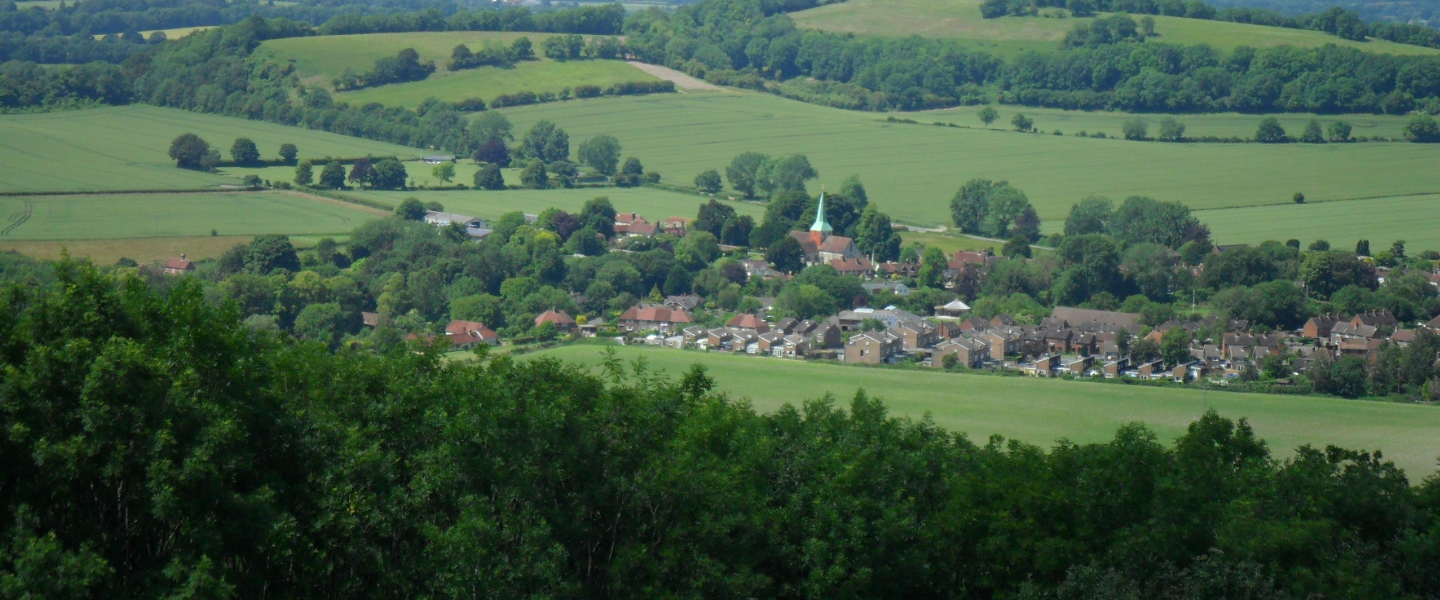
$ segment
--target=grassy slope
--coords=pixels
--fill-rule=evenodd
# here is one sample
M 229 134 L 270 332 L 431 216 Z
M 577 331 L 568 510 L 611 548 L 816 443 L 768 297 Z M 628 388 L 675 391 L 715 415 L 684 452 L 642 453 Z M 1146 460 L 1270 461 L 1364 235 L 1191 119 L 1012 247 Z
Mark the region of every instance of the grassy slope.
M 515 211 L 534 214 L 551 207 L 577 213 L 587 201 L 599 196 L 608 197 L 618 212 L 637 212 L 653 222 L 673 216 L 695 218 L 699 205 L 708 200 L 702 197 L 648 188 L 603 188 L 597 189 L 478 191 L 352 192 L 351 194 L 395 204 L 407 197 L 415 197 L 423 201 L 438 201 L 449 211 L 490 219 Z M 749 214 L 758 219 L 763 213 L 763 206 L 756 203 L 735 202 L 731 204 L 739 214 Z
M 1 236 L 0 240 L 80 240 L 204 236 L 213 229 L 222 235 L 252 235 L 268 233 L 306 234 L 342 234 L 377 216 L 376 212 L 342 202 L 278 192 L 259 193 L 146 194 L 67 196 L 0 197 L 0 216 L 8 227 L 16 215 L 30 212 L 30 219 Z
M 1395 240 L 1406 240 L 1411 249 L 1440 249 L 1440 230 L 1435 217 L 1440 214 L 1440 195 L 1420 195 L 1366 200 L 1282 205 L 1202 211 L 1196 214 L 1210 226 L 1217 243 L 1235 243 L 1276 237 L 1276 231 L 1286 229 L 1276 224 L 1304 222 L 1306 237 L 1301 241 L 1306 244 L 1317 239 L 1326 239 L 1336 248 L 1352 248 L 1358 239 L 1367 239 L 1383 247 Z
M 1075 25 L 1094 20 L 1089 18 L 1013 17 L 986 20 L 981 17 L 978 0 L 853 0 L 844 3 L 832 4 L 790 14 L 800 28 L 891 36 L 915 35 L 963 40 L 973 45 L 1007 53 L 1025 50 L 1052 50 Z M 1317 32 L 1213 21 L 1155 16 L 1157 41 L 1181 44 L 1205 43 L 1225 51 L 1241 45 L 1264 47 L 1284 45 L 1315 47 L 1333 44 L 1381 53 L 1402 54 L 1440 54 L 1440 50 L 1381 41 L 1356 42 Z M 1063 11 L 1046 11 L 1057 15 Z
M 247 120 L 138 105 L 51 113 L 0 116 L 0 187 L 0 192 L 59 191 L 80 191 L 199 188 L 238 183 L 238 178 L 177 169 L 167 155 L 171 141 L 181 133 L 194 132 L 225 153 L 236 137 L 249 137 L 256 142 L 264 156 L 273 158 L 282 142 L 296 143 L 301 157 L 373 154 L 419 156 L 422 150 L 328 133 Z
M 436 61 L 437 73 L 423 81 L 382 86 L 337 94 L 339 99 L 358 104 L 377 102 L 388 105 L 413 106 L 431 96 L 448 101 L 482 98 L 488 101 L 501 94 L 526 90 L 534 92 L 557 92 L 580 85 L 608 86 L 618 82 L 649 81 L 656 79 L 621 61 L 603 61 L 595 60 L 560 62 L 542 58 L 539 43 L 552 34 L 497 32 L 427 32 L 422 33 L 370 34 L 297 38 L 266 41 L 259 51 L 281 59 L 293 59 L 301 76 L 314 83 L 326 83 L 349 67 L 359 73 L 369 69 L 376 59 L 393 55 L 405 48 L 414 48 L 423 58 Z M 538 60 L 522 62 L 509 69 L 490 67 L 450 72 L 443 67 L 455 46 L 464 43 L 475 49 L 491 41 L 507 44 L 520 37 L 528 37 L 535 45 Z
M 617 349 L 626 362 L 643 355 L 651 367 L 677 375 L 696 362 L 703 362 L 724 391 L 750 400 L 762 412 L 834 392 L 843 406 L 859 387 L 884 398 L 893 413 L 914 417 L 931 414 L 935 422 L 982 443 L 992 433 L 1043 445 L 1064 438 L 1079 442 L 1095 442 L 1110 439 L 1120 424 L 1143 421 L 1164 439 L 1172 439 L 1209 406 L 1231 418 L 1246 417 L 1277 454 L 1284 456 L 1300 445 L 1334 445 L 1359 449 L 1378 449 L 1408 472 L 1414 482 L 1435 472 L 1440 449 L 1440 409 L 1433 407 L 1312 397 L 1292 397 L 1218 392 L 1210 394 L 1190 390 L 848 367 L 753 357 L 630 347 Z M 602 348 L 594 346 L 569 346 L 546 351 L 540 354 L 587 364 L 597 364 Z
M 941 224 L 949 222 L 948 202 L 958 187 L 970 178 L 1008 179 L 1026 192 L 1044 220 L 1061 220 L 1075 202 L 1094 193 L 1118 199 L 1142 194 L 1166 201 L 1181 201 L 1197 209 L 1289 203 L 1293 192 L 1303 190 L 1313 201 L 1440 192 L 1440 183 L 1432 175 L 1440 148 L 1402 143 L 1333 145 L 1187 144 L 1145 143 L 888 123 L 880 115 L 825 108 L 756 93 L 740 92 L 589 100 L 504 110 L 521 132 L 540 119 L 553 120 L 577 139 L 610 132 L 623 142 L 626 155 L 634 155 L 671 181 L 688 181 L 704 169 L 723 168 L 737 154 L 754 149 L 774 155 L 806 153 L 826 184 L 837 186 L 849 174 L 860 173 L 875 203 L 904 223 Z M 1279 227 L 1273 235 L 1287 237 L 1305 233 L 1299 224 L 1293 234 Z

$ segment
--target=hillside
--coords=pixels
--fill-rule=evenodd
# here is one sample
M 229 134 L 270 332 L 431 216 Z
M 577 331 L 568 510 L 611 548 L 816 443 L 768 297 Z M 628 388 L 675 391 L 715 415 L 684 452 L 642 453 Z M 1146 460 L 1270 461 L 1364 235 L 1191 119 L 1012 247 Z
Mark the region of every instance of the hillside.
M 980 16 L 980 0 L 850 0 L 790 14 L 798 27 L 863 35 L 900 36 L 914 35 L 962 40 L 979 47 L 1004 53 L 1055 48 L 1071 28 L 1080 23 L 1088 23 L 1094 19 L 1043 16 L 985 19 Z M 1357 48 L 1371 52 L 1404 55 L 1440 55 L 1440 50 L 1376 40 L 1365 42 L 1350 41 L 1319 32 L 1206 20 L 1155 16 L 1156 41 L 1186 45 L 1204 43 L 1227 51 L 1241 45 L 1263 48 L 1284 45 L 1318 47 L 1330 44 Z M 1050 11 L 1063 16 L 1064 11 Z
M 387 85 L 340 93 L 337 98 L 355 104 L 375 102 L 393 106 L 414 106 L 430 96 L 450 102 L 478 98 L 488 101 L 501 94 L 528 91 L 537 93 L 556 92 L 581 85 L 605 87 L 621 82 L 652 81 L 657 79 L 622 61 L 604 60 L 555 61 L 544 57 L 539 49 L 540 43 L 553 34 L 497 32 L 425 32 L 306 37 L 272 40 L 261 45 L 256 54 L 282 60 L 293 60 L 302 79 L 312 85 L 327 85 L 348 68 L 360 73 L 369 70 L 376 59 L 394 55 L 402 49 L 413 48 L 423 60 L 434 60 L 437 72 L 422 81 Z M 455 46 L 463 43 L 475 50 L 488 42 L 508 44 L 520 37 L 527 37 L 535 46 L 537 60 L 520 62 L 511 68 L 487 67 L 450 72 L 444 66 Z

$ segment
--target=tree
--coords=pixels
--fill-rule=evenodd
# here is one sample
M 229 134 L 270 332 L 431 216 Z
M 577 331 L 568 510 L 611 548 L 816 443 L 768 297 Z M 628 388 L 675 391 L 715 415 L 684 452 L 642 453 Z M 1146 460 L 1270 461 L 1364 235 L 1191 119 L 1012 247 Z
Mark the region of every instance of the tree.
M 1169 142 L 1180 142 L 1184 141 L 1185 125 L 1173 117 L 1168 116 L 1161 119 L 1159 128 L 1158 139 Z
M 298 153 L 298 149 L 296 145 L 292 143 L 282 143 L 279 149 L 279 156 L 281 160 L 287 163 L 294 163 L 297 159 Z
M 350 172 L 347 178 L 348 182 L 356 186 L 369 185 L 374 179 L 373 164 L 370 158 L 366 157 L 355 160 L 352 164 Z
M 1021 236 L 1015 236 L 1006 241 L 1002 248 L 1001 254 L 1008 258 L 1029 258 L 1033 255 L 1030 246 L 1030 241 L 1027 237 Z
M 514 40 L 511 45 L 511 52 L 516 60 L 529 60 L 534 59 L 533 45 L 528 38 L 523 36 Z
M 393 190 L 405 188 L 408 177 L 405 167 L 397 158 L 387 158 L 376 162 L 372 168 L 372 174 L 371 183 L 373 188 L 385 190 Z M 450 175 L 453 177 L 453 166 Z
M 948 267 L 948 261 L 943 251 L 936 247 L 932 246 L 925 249 L 917 276 L 917 284 L 922 287 L 943 288 L 945 277 L 945 272 Z
M 601 196 L 586 202 L 581 211 L 579 217 L 582 226 L 588 226 L 608 239 L 615 237 L 614 224 L 617 213 L 608 197 Z
M 1124 123 L 1122 128 L 1125 140 L 1142 141 L 1148 139 L 1148 122 L 1143 119 L 1136 118 L 1128 120 Z
M 868 193 L 862 182 L 858 174 L 852 174 L 843 181 L 839 190 L 840 195 L 850 200 L 862 210 L 869 205 Z
M 455 167 L 454 162 L 447 161 L 437 165 L 432 168 L 432 176 L 439 180 L 443 184 L 449 184 L 455 175 Z
M 985 105 L 978 111 L 978 117 L 987 129 L 992 123 L 998 119 L 999 115 L 995 108 L 989 105 Z
M 1079 18 L 1094 16 L 1095 10 L 1095 6 L 1093 0 L 1067 0 L 1065 4 L 1066 9 L 1070 12 L 1071 16 Z
M 865 208 L 856 227 L 854 242 L 862 255 L 869 256 L 878 261 L 892 261 L 898 258 L 902 242 L 900 235 L 895 232 L 889 216 L 878 211 L 875 206 L 871 205 Z
M 475 172 L 473 184 L 476 189 L 495 190 L 502 190 L 506 188 L 501 169 L 498 165 L 492 163 L 488 163 L 483 165 L 480 169 Z
M 759 173 L 769 162 L 769 156 L 756 152 L 745 152 L 735 157 L 726 170 L 726 178 L 729 182 L 730 187 L 740 192 L 747 198 L 754 198 L 758 187 L 757 177 Z
M 698 174 L 694 181 L 696 188 L 702 192 L 708 194 L 714 194 L 721 191 L 723 185 L 720 174 L 717 170 L 711 169 Z
M 169 156 L 176 161 L 177 167 L 186 169 L 199 170 L 206 170 L 205 160 L 211 151 L 209 144 L 194 133 L 184 133 L 173 140 L 169 150 Z
M 818 286 L 809 284 L 791 285 L 786 287 L 776 299 L 776 306 L 783 314 L 801 319 L 810 319 L 833 314 L 839 309 L 839 305 L 834 297 Z
M 616 185 L 620 187 L 635 187 L 641 185 L 641 179 L 644 174 L 644 169 L 642 164 L 638 158 L 634 157 L 627 157 L 619 173 L 615 178 Z
M 1404 128 L 1403 132 L 1406 139 L 1413 143 L 1440 143 L 1440 126 L 1432 116 L 1425 114 L 1417 114 L 1411 118 Z
M 570 254 L 581 254 L 587 256 L 598 256 L 606 253 L 607 249 L 604 238 L 591 226 L 586 225 L 580 228 L 573 233 L 565 245 L 565 251 Z
M 787 273 L 794 273 L 799 271 L 804 265 L 805 256 L 803 247 L 793 236 L 785 235 L 769 247 L 765 254 L 765 259 L 779 271 Z
M 1170 248 L 1177 248 L 1191 240 L 1209 237 L 1208 231 L 1198 219 L 1192 215 L 1188 207 L 1178 202 L 1158 202 L 1147 197 L 1133 196 L 1124 201 L 1116 210 L 1108 222 L 1106 228 L 1109 234 L 1130 243 L 1144 242 L 1161 244 Z
M 746 214 L 726 221 L 719 237 L 722 243 L 735 246 L 748 246 L 755 226 L 754 218 Z
M 508 146 L 502 141 L 493 139 L 484 142 L 477 147 L 472 157 L 475 162 L 485 164 L 493 164 L 503 168 L 510 166 L 511 160 Z
M 599 173 L 608 177 L 615 175 L 620 160 L 622 147 L 619 141 L 611 135 L 602 134 L 591 138 L 581 143 L 578 149 L 578 157 L 580 161 L 594 169 Z
M 757 186 L 772 198 L 779 194 L 791 191 L 806 192 L 805 181 L 817 178 L 818 174 L 804 155 L 793 155 L 772 160 L 766 165 L 763 178 L 757 174 Z
M 1305 195 L 1300 192 L 1295 192 L 1292 197 L 1292 201 L 1296 204 L 1304 204 L 1306 199 Z
M 681 295 L 690 293 L 693 277 L 690 271 L 678 264 L 674 264 L 667 274 L 663 288 L 663 292 L 667 295 Z
M 301 186 L 309 186 L 313 181 L 313 166 L 308 160 L 297 165 L 295 172 L 294 184 Z
M 1290 141 L 1286 132 L 1276 117 L 1270 117 L 1263 120 L 1257 129 L 1255 137 L 1255 141 L 1262 143 L 1284 143 Z
M 1351 141 L 1352 126 L 1348 122 L 1342 121 L 1334 121 L 1328 127 L 1328 133 L 1330 142 L 1347 142 Z
M 330 161 L 322 171 L 319 180 L 320 187 L 330 189 L 341 189 L 345 187 L 345 170 L 339 161 Z
M 260 158 L 260 153 L 254 141 L 248 138 L 242 138 L 235 139 L 230 150 L 231 157 L 233 162 L 240 165 L 253 165 L 259 162 Z
M 1320 121 L 1312 119 L 1308 122 L 1304 131 L 1298 140 L 1303 143 L 1310 143 L 1314 144 L 1325 143 L 1324 133 Z
M 1091 233 L 1105 233 L 1107 229 L 1107 222 L 1111 218 L 1113 210 L 1112 202 L 1107 198 L 1095 196 L 1091 196 L 1074 205 L 1066 219 L 1063 233 L 1066 237 Z
M 1361 239 L 1356 242 L 1355 254 L 1358 256 L 1370 256 L 1370 246 L 1368 240 Z
M 295 335 L 301 338 L 320 342 L 333 349 L 337 347 L 343 335 L 352 331 L 351 321 L 358 321 L 354 315 L 346 314 L 338 303 L 317 303 L 305 306 L 296 317 L 293 328 Z
M 543 161 L 539 159 L 532 159 L 523 170 L 521 176 L 521 184 L 528 189 L 545 189 L 548 185 L 548 176 L 546 167 Z
M 527 159 L 539 159 L 547 163 L 569 159 L 569 138 L 567 133 L 548 120 L 541 120 L 534 124 L 526 133 L 516 151 L 517 157 Z
M 729 205 L 720 203 L 713 198 L 700 206 L 696 218 L 690 225 L 690 229 L 696 231 L 705 231 L 719 237 L 726 223 L 736 218 L 736 210 Z
M 1160 344 L 1162 357 L 1168 366 L 1172 367 L 1193 361 L 1190 351 L 1191 334 L 1182 327 L 1172 327 L 1163 334 Z
M 421 201 L 415 198 L 411 197 L 403 200 L 395 209 L 395 214 L 402 219 L 413 221 L 420 221 L 424 220 L 427 210 Z
M 281 269 L 293 272 L 300 270 L 299 260 L 292 243 L 286 235 L 267 234 L 258 236 L 247 247 L 244 259 L 245 271 L 252 274 L 261 275 L 267 275 L 277 269 Z
M 1034 121 L 1026 116 L 1022 113 L 1018 113 L 1012 118 L 1011 122 L 1015 129 L 1020 132 L 1031 132 L 1034 128 Z
M 1136 340 L 1132 345 L 1130 352 L 1131 359 L 1137 363 L 1143 364 L 1159 360 L 1163 357 L 1163 352 L 1159 342 L 1147 337 Z

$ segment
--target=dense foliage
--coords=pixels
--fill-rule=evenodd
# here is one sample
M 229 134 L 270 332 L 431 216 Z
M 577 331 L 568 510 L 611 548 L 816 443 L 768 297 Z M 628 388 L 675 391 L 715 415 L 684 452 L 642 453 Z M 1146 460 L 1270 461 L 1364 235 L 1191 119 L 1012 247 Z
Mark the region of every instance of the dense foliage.
M 600 374 L 546 360 L 493 359 L 451 364 L 430 353 L 330 351 L 318 343 L 295 342 L 241 324 L 237 306 L 210 306 L 193 279 L 156 290 L 131 277 L 64 262 L 51 289 L 8 288 L 0 301 L 0 448 L 8 459 L 0 463 L 0 580 L 8 594 L 81 597 L 293 597 L 320 598 L 470 597 L 1037 598 L 1169 598 L 1430 597 L 1440 592 L 1440 491 L 1434 478 L 1417 488 L 1379 454 L 1305 447 L 1279 461 L 1247 425 L 1207 414 L 1169 446 L 1141 426 L 1125 426 L 1106 444 L 1061 443 L 1051 451 L 995 438 L 981 445 L 927 422 L 890 418 L 881 403 L 861 393 L 842 411 L 828 398 L 764 415 L 718 394 L 701 368 L 673 381 L 611 361 Z

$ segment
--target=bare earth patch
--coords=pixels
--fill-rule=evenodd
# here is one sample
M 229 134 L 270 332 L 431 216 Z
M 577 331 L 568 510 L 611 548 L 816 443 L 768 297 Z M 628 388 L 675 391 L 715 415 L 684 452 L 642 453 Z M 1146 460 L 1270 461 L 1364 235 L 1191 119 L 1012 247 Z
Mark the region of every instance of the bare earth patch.
M 721 91 L 720 87 L 708 83 L 673 69 L 667 67 L 635 61 L 626 61 L 631 65 L 652 76 L 665 80 L 674 82 L 676 86 L 682 90 L 690 92 L 705 91 Z

